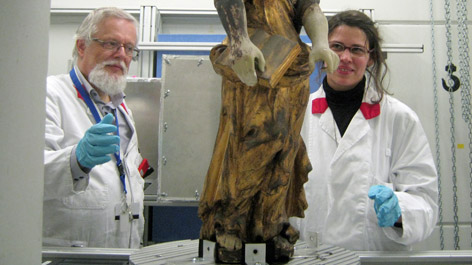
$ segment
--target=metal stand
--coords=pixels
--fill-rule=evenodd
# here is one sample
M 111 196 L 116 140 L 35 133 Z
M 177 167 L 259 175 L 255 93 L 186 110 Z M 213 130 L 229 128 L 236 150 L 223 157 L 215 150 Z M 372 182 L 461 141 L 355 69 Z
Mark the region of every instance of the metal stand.
M 166 265 L 215 264 L 214 254 L 216 243 L 208 241 L 200 244 L 200 240 L 183 240 L 158 244 L 142 248 L 134 253 L 130 257 L 130 264 L 141 265 Z M 337 247 L 325 245 L 321 245 L 317 248 L 313 248 L 304 242 L 297 242 L 295 246 L 295 252 L 293 257 L 288 261 L 287 265 L 302 264 L 310 265 L 321 264 L 335 264 L 339 265 L 354 264 L 360 264 L 360 257 L 354 252 Z M 246 264 L 255 265 L 263 265 L 267 264 L 265 260 L 265 247 L 259 246 L 261 244 L 247 244 L 245 248 L 245 253 L 250 255 L 245 257 Z
M 244 244 L 244 259 L 243 264 L 252 265 L 257 265 L 266 264 L 266 244 Z M 203 258 L 203 260 L 208 261 L 215 261 L 216 253 L 216 242 L 205 240 L 199 239 L 199 258 Z

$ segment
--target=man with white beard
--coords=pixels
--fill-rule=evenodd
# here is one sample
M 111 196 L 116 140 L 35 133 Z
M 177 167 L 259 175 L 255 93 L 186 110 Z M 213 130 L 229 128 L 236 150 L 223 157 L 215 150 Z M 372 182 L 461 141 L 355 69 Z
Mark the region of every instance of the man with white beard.
M 149 168 L 147 160 L 142 158 L 138 149 L 137 136 L 131 111 L 125 104 L 123 92 L 126 86 L 126 77 L 131 61 L 137 57 L 137 20 L 119 8 L 97 8 L 85 18 L 75 35 L 75 45 L 73 53 L 75 61 L 73 69 L 67 74 L 47 77 L 47 85 L 45 143 L 45 169 L 43 219 L 43 244 L 49 246 L 81 246 L 86 247 L 137 248 L 141 247 L 144 228 L 143 209 L 143 178 Z

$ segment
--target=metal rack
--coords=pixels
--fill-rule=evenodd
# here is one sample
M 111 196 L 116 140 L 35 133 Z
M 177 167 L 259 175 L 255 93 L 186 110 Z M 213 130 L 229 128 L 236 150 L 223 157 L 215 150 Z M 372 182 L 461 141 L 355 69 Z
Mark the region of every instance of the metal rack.
M 140 42 L 138 47 L 141 51 L 139 58 L 138 76 L 152 78 L 154 71 L 154 51 L 209 51 L 211 48 L 220 43 L 210 42 L 161 42 L 157 41 L 157 35 L 162 29 L 164 24 L 183 19 L 194 20 L 207 20 L 211 23 L 220 23 L 216 9 L 160 9 L 155 6 L 142 6 L 139 8 L 122 8 L 126 11 L 135 16 L 139 19 L 140 24 L 139 28 Z M 383 47 L 384 52 L 391 53 L 424 53 L 424 44 L 384 44 Z M 60 15 L 65 16 L 77 15 L 84 16 L 94 9 L 92 8 L 56 8 L 51 8 L 51 15 L 56 16 Z M 374 9 L 362 9 L 362 11 L 374 19 Z M 324 14 L 328 17 L 332 16 L 339 12 L 335 10 L 325 10 Z
M 184 240 L 158 244 L 139 249 L 117 249 L 95 248 L 43 248 L 42 255 L 42 260 L 43 264 L 53 265 L 66 264 L 108 264 L 114 265 L 137 264 L 177 264 L 181 265 L 188 264 L 215 264 L 213 263 L 204 263 L 205 261 L 198 258 L 198 240 Z M 467 250 L 455 251 L 401 251 L 397 252 L 391 251 L 356 251 L 358 252 L 347 251 L 340 248 L 321 245 L 316 253 L 308 248 L 304 242 L 298 242 L 296 245 L 295 255 L 287 265 L 302 264 L 376 264 L 389 265 L 410 264 L 414 265 L 431 264 L 472 264 L 472 251 Z M 351 258 L 354 263 L 347 263 Z M 311 256 L 305 255 L 311 251 Z M 339 259 L 342 255 L 344 258 Z
M 216 264 L 213 260 L 209 260 L 204 258 L 198 257 L 198 240 L 183 240 L 153 245 L 134 252 L 130 257 L 130 264 L 139 265 L 151 265 L 164 264 L 168 265 L 203 264 Z M 286 264 L 291 265 L 297 265 L 308 264 L 312 265 L 321 264 L 334 264 L 339 265 L 360 264 L 359 256 L 355 253 L 335 246 L 321 246 L 315 249 L 309 247 L 303 242 L 296 243 L 294 257 Z

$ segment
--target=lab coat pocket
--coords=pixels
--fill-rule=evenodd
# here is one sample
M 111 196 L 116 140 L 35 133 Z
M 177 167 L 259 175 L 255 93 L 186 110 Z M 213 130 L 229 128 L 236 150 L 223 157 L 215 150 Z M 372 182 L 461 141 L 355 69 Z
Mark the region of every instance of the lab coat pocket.
M 372 180 L 371 186 L 378 185 L 382 185 L 390 188 L 393 189 L 393 183 L 390 176 L 390 168 L 392 152 L 390 148 L 386 147 L 385 147 L 384 151 L 380 151 L 380 155 L 381 154 L 384 152 L 385 158 L 380 159 L 376 162 L 379 166 L 378 170 L 374 173 L 373 182 Z M 378 157 L 384 157 L 381 155 Z
M 108 194 L 107 190 L 97 190 L 87 189 L 86 191 L 79 193 L 63 198 L 63 203 L 67 208 L 74 209 L 103 209 L 106 207 L 107 203 Z

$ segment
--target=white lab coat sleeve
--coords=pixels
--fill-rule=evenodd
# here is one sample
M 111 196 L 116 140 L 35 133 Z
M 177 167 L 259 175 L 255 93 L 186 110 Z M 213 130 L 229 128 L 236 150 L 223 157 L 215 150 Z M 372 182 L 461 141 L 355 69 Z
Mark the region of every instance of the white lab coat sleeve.
M 89 168 L 87 172 L 84 172 L 81 168 L 77 159 L 76 152 L 77 146 L 76 144 L 72 150 L 71 149 L 70 163 L 71 171 L 73 179 L 74 189 L 74 191 L 84 191 L 88 185 L 89 181 L 89 177 L 90 178 L 88 174 L 91 170 Z
M 396 228 L 383 228 L 387 237 L 396 242 L 405 245 L 410 245 L 421 241 L 427 238 L 432 232 L 437 222 L 438 208 L 438 181 L 436 169 L 426 135 L 416 114 L 404 105 L 406 111 L 402 111 L 396 114 L 393 130 L 392 155 L 392 163 L 390 177 L 393 184 L 395 193 L 398 198 L 402 217 L 402 229 Z
M 46 99 L 45 143 L 44 156 L 44 198 L 45 200 L 67 196 L 85 190 L 88 183 L 88 176 L 84 172 L 84 178 L 80 185 L 74 184 L 71 168 L 71 154 L 76 144 L 66 146 L 64 141 L 65 135 L 62 125 L 63 120 L 69 117 L 63 117 L 60 107 L 63 103 L 60 95 L 55 92 L 65 89 L 59 80 L 52 78 L 48 78 L 48 91 Z

